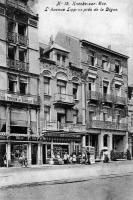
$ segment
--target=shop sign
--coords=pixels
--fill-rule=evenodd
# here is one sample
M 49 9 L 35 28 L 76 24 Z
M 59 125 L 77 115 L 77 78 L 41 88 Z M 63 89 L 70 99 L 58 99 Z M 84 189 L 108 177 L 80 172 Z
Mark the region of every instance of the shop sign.
M 25 103 L 34 104 L 34 98 L 25 96 L 21 96 L 17 95 L 9 94 L 2 92 L 0 92 L 0 100 L 4 100 L 14 102 L 18 102 Z

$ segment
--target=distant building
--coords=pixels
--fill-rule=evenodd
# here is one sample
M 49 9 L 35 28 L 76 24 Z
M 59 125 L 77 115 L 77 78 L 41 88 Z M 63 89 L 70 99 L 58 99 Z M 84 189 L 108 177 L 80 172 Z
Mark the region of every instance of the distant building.
M 128 125 L 129 139 L 129 148 L 132 158 L 133 156 L 133 84 L 132 84 L 128 86 Z
M 70 58 L 69 62 L 71 63 L 70 68 L 74 65 L 76 69 L 82 69 L 82 109 L 82 123 L 86 126 L 86 130 L 88 134 L 85 136 L 84 145 L 90 145 L 95 147 L 96 151 L 96 155 L 99 156 L 100 152 L 103 147 L 107 147 L 111 150 L 122 152 L 127 150 L 128 146 L 128 138 L 127 115 L 127 101 L 128 79 L 128 67 L 127 63 L 128 57 L 124 55 L 107 48 L 98 45 L 85 40 L 81 40 L 79 39 L 63 33 L 58 33 L 55 39 L 55 43 L 56 42 L 64 48 L 68 49 L 70 51 L 69 58 Z

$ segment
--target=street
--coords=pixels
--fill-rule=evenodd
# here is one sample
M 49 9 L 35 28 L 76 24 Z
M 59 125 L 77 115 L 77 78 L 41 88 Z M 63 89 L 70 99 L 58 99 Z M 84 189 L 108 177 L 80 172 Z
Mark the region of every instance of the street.
M 69 199 L 76 200 L 132 200 L 133 198 L 133 175 L 123 175 L 125 176 L 109 178 L 111 177 L 101 178 L 95 178 L 92 180 L 80 182 L 71 183 L 63 184 L 43 185 L 33 186 L 29 186 L 17 188 L 12 188 L 2 189 L 0 192 L 0 199 L 3 200 L 24 200 L 22 199 L 29 200 L 43 200 L 41 199 L 50 200 L 71 200 Z
M 41 200 L 43 199 L 48 200 L 72 200 L 70 199 L 77 200 L 133 200 L 133 160 L 130 161 L 121 161 L 111 162 L 107 164 L 103 163 L 99 163 L 92 165 L 66 165 L 40 166 L 25 168 L 0 168 L 0 200 L 19 200 L 23 199 L 28 200 L 34 199 Z

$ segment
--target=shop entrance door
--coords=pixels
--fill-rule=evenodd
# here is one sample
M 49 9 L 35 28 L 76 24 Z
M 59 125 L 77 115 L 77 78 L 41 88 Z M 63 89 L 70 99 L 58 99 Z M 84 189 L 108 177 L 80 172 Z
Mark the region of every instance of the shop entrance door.
M 46 164 L 46 145 L 43 145 L 42 154 L 43 164 Z
M 0 144 L 0 167 L 3 167 L 4 165 L 4 158 L 6 151 L 6 144 Z
M 38 148 L 38 144 L 32 144 L 31 148 L 32 156 L 32 165 L 36 165 L 37 163 L 37 156 Z

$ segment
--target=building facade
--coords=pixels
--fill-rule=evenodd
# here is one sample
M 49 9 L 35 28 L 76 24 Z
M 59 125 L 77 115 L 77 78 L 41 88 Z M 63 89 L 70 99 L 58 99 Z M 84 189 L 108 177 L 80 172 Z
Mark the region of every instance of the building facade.
M 129 149 L 132 157 L 133 157 L 133 86 L 132 84 L 128 86 L 128 127 L 129 139 L 129 143 L 128 141 L 129 145 Z
M 57 44 L 53 42 L 47 46 L 40 45 L 42 54 L 40 60 L 41 71 L 40 78 L 40 84 L 41 110 L 40 114 L 41 128 L 43 147 L 43 163 L 47 163 L 48 159 L 53 155 L 60 153 L 61 158 L 65 152 L 70 154 L 74 152 L 78 153 L 81 149 L 83 140 L 86 133 L 86 127 L 82 115 L 83 112 L 82 107 L 83 98 L 82 93 L 82 69 L 78 68 L 69 65 L 69 56 L 70 52 L 66 49 L 62 47 Z
M 82 116 L 85 116 L 83 123 L 86 125 L 86 130 L 89 134 L 85 136 L 85 144 L 88 145 L 94 146 L 96 151 L 96 155 L 99 156 L 101 151 L 104 147 L 108 147 L 109 151 L 113 150 L 117 151 L 122 152 L 126 151 L 128 147 L 128 140 L 127 117 L 127 101 L 128 79 L 128 68 L 127 63 L 128 57 L 119 53 L 87 41 L 85 40 L 79 40 L 78 38 L 72 37 L 63 33 L 58 33 L 55 40 L 57 43 L 70 51 L 70 62 L 74 65 L 82 69 L 82 75 L 84 82 L 82 89 L 82 96 L 85 96 L 82 99 Z
M 22 0 L 18 1 L 12 0 L 0 0 L 0 22 L 1 26 L 0 35 L 0 101 L 0 154 L 2 158 L 6 152 L 8 163 L 14 166 L 19 165 L 19 158 L 23 152 L 28 159 L 29 164 L 39 163 L 39 157 L 37 153 L 39 148 L 38 142 L 39 128 L 39 111 L 40 107 L 39 92 L 38 90 L 39 86 L 39 54 L 38 31 L 38 16 L 33 13 L 29 6 L 27 1 Z

